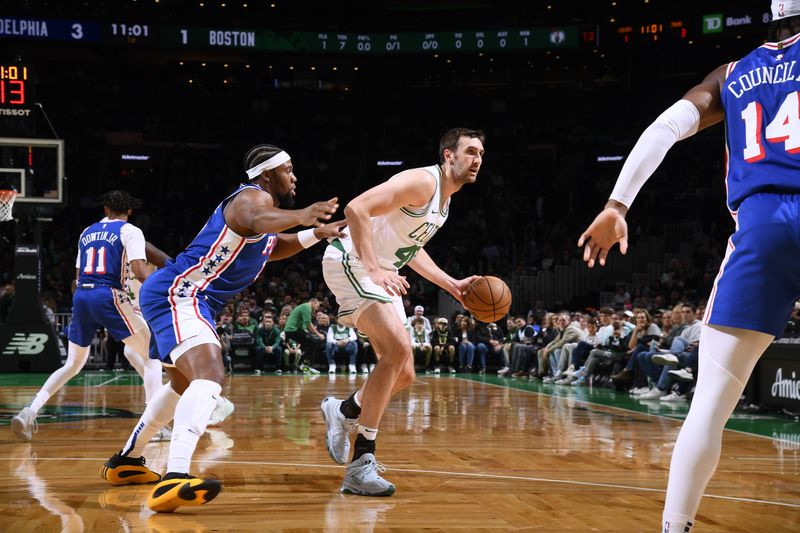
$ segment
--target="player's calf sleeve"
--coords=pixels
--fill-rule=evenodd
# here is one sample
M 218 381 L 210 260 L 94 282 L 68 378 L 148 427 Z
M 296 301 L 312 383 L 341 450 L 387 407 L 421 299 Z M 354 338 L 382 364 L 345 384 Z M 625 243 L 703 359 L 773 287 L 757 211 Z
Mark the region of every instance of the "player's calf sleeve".
M 143 377 L 143 384 L 145 391 L 145 400 L 147 404 L 155 394 L 162 386 L 162 366 L 160 361 L 145 357 L 143 361 L 144 362 Z
M 32 400 L 30 408 L 38 413 L 41 408 L 53 394 L 63 387 L 69 380 L 80 372 L 87 362 L 90 349 L 89 347 L 81 347 L 69 341 L 67 360 L 63 366 L 51 374 L 45 383 Z
M 143 356 L 135 352 L 132 348 L 125 344 L 123 351 L 124 355 L 130 364 L 141 378 L 144 379 L 144 365 Z
M 192 456 L 199 439 L 205 431 L 210 416 L 217 404 L 216 398 L 221 394 L 221 387 L 218 383 L 208 380 L 199 379 L 192 381 L 181 397 L 176 406 L 172 437 L 167 468 L 167 472 L 188 473 Z
M 698 381 L 691 407 L 677 440 L 671 462 L 668 486 L 663 517 L 663 532 L 668 533 L 689 531 L 697 511 L 704 489 L 715 471 L 720 457 L 723 428 L 739 400 L 744 387 L 757 360 L 773 339 L 771 335 L 747 330 L 709 326 L 704 326 L 701 334 Z
M 176 393 L 169 382 L 159 388 L 153 395 L 121 452 L 122 456 L 140 457 L 145 447 L 154 434 L 170 422 L 175 414 L 177 404 L 181 396 Z

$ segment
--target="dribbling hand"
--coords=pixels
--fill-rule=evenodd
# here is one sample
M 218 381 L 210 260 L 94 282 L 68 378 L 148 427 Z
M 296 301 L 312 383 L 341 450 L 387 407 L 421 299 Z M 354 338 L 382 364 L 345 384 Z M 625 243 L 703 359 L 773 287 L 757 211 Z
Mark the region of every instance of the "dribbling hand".
M 607 255 L 614 244 L 619 243 L 620 251 L 623 255 L 627 253 L 628 241 L 628 233 L 627 224 L 624 217 L 616 207 L 608 207 L 600 212 L 584 233 L 579 237 L 578 247 L 584 246 L 583 259 L 591 269 L 598 260 L 601 266 L 605 266 Z
M 319 227 L 325 224 L 338 209 L 338 198 L 335 197 L 327 201 L 317 202 L 301 210 L 301 217 L 300 224 L 306 226 L 314 226 Z
M 394 295 L 401 296 L 406 294 L 407 290 L 410 286 L 405 277 L 388 270 L 378 269 L 377 271 L 369 274 L 371 280 L 379 286 L 385 289 L 389 295 Z
M 448 288 L 448 292 L 458 301 L 463 304 L 463 298 L 465 295 L 467 289 L 472 282 L 480 278 L 480 276 L 475 275 L 459 280 L 455 280 L 452 287 Z

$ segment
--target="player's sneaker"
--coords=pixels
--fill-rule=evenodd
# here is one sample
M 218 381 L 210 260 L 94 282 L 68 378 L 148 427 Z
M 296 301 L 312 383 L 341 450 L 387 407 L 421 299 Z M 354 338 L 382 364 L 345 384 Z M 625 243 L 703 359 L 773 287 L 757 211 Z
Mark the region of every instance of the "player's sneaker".
M 348 419 L 341 413 L 340 406 L 344 402 L 333 397 L 327 397 L 323 399 L 320 407 L 326 424 L 326 447 L 331 458 L 338 464 L 345 464 L 349 458 L 350 444 L 349 434 L 356 424 L 358 419 Z
M 172 431 L 170 427 L 165 426 L 160 430 L 156 433 L 153 436 L 150 440 L 150 442 L 167 442 L 171 440 L 172 435 Z
M 134 458 L 114 454 L 103 466 L 100 473 L 102 478 L 108 481 L 113 485 L 140 484 L 144 484 L 157 482 L 161 480 L 161 476 L 148 468 L 144 457 Z
M 211 426 L 219 425 L 234 412 L 235 408 L 234 404 L 230 400 L 220 395 L 217 400 L 217 404 L 209 419 L 208 425 Z
M 181 506 L 197 506 L 205 504 L 215 498 L 222 489 L 222 483 L 214 479 L 206 479 L 194 477 L 188 474 L 178 473 L 167 473 L 162 481 L 155 486 L 147 499 L 147 506 L 152 510 L 158 512 L 171 512 Z
M 11 424 L 14 434 L 23 441 L 30 441 L 32 438 L 32 433 L 38 432 L 38 425 L 36 422 L 37 414 L 29 407 L 25 407 L 12 419 Z
M 388 496 L 393 495 L 396 489 L 394 485 L 381 477 L 379 473 L 385 472 L 386 468 L 377 462 L 374 455 L 370 453 L 366 453 L 359 458 L 348 465 L 341 487 L 341 492 L 347 494 L 353 494 L 365 496 Z

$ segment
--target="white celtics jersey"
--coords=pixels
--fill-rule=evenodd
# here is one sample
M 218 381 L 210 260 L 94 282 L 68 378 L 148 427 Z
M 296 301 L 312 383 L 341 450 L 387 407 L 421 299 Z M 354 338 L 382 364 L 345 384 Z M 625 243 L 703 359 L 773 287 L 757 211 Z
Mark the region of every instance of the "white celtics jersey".
M 435 192 L 428 203 L 420 208 L 407 206 L 388 214 L 371 218 L 371 225 L 373 240 L 373 247 L 381 268 L 389 270 L 399 269 L 413 259 L 419 249 L 424 246 L 443 225 L 448 215 L 449 200 L 442 206 L 442 174 L 439 164 L 422 168 L 435 178 L 436 184 Z M 351 256 L 357 256 L 347 227 L 343 238 L 338 239 L 345 252 Z

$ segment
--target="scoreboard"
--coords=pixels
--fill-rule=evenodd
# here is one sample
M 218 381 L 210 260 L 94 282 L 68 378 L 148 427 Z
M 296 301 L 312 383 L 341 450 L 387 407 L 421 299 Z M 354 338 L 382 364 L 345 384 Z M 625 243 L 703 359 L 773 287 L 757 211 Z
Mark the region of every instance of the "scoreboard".
M 277 31 L 261 29 L 166 26 L 120 21 L 103 22 L 95 21 L 12 17 L 0 17 L 0 39 L 74 42 L 79 43 L 102 43 L 175 48 L 218 48 L 286 52 L 307 52 L 375 55 L 382 54 L 494 51 L 510 50 L 575 48 L 583 46 L 597 47 L 599 32 L 597 26 L 569 26 L 455 31 L 431 31 L 411 33 L 366 33 Z

